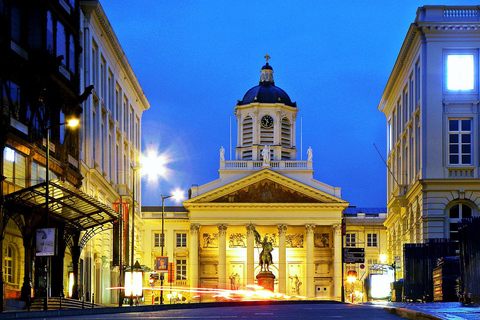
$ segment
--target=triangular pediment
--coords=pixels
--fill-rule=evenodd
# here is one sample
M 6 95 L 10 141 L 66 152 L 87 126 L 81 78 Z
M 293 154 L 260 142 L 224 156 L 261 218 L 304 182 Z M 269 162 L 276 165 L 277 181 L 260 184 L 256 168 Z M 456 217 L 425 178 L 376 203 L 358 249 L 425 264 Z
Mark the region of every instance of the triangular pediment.
M 184 202 L 185 205 L 196 203 L 227 204 L 243 203 L 276 204 L 302 203 L 309 204 L 347 204 L 347 202 L 339 198 L 273 171 L 268 169 L 265 169 L 227 184 L 195 197 Z
M 269 179 L 265 179 L 244 187 L 211 201 L 211 202 L 216 203 L 234 202 L 239 203 L 320 203 L 325 202 L 307 195 Z

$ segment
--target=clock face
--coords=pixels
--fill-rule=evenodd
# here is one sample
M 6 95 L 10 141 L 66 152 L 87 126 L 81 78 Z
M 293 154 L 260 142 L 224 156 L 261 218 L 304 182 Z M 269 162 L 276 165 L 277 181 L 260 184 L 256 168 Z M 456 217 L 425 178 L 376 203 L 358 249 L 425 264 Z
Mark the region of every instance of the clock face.
M 265 128 L 272 128 L 274 123 L 274 119 L 269 115 L 266 115 L 262 117 L 261 122 L 261 126 Z

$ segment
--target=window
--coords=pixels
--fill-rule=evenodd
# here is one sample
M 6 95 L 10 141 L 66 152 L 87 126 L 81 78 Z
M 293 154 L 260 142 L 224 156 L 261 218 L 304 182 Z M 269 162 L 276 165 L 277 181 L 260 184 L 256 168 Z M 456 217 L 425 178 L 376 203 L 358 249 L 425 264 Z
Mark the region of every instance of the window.
M 474 54 L 448 54 L 446 60 L 447 88 L 449 90 L 453 90 L 464 91 L 473 90 L 475 82 L 474 81 L 475 72 L 474 59 Z
M 31 185 L 33 185 L 41 183 L 45 181 L 46 177 L 46 167 L 34 161 L 33 161 L 31 165 Z M 50 180 L 53 177 L 49 176 Z
M 176 247 L 187 247 L 187 234 L 185 233 L 177 233 L 176 236 Z
M 162 247 L 162 243 L 164 247 L 164 236 L 163 234 L 163 238 L 161 233 L 154 233 L 154 246 L 155 248 L 159 248 Z
M 160 242 L 161 234 L 159 233 L 155 233 L 154 236 L 154 246 L 155 248 L 159 248 L 160 246 Z
M 349 247 L 355 247 L 356 238 L 356 234 L 352 233 L 347 233 L 346 236 L 346 246 Z
M 26 183 L 26 157 L 12 149 L 8 147 L 5 147 L 4 152 L 4 164 L 3 162 L 4 170 L 5 180 L 21 187 L 25 187 Z
M 367 247 L 376 247 L 378 246 L 377 239 L 377 234 L 375 233 L 371 233 L 367 234 Z
M 176 262 L 176 280 L 186 280 L 187 278 L 187 266 L 186 259 L 177 259 Z
M 281 143 L 283 147 L 291 147 L 291 125 L 289 120 L 287 117 L 283 117 L 282 119 L 281 128 Z M 287 160 L 290 159 L 288 156 Z
M 449 150 L 448 149 L 449 165 L 472 165 L 472 149 L 471 151 L 472 143 L 472 138 L 471 119 L 449 119 L 448 124 L 448 144 Z
M 249 116 L 247 116 L 243 121 L 243 146 L 251 146 L 253 141 L 253 121 L 251 117 Z M 247 160 L 252 160 L 250 159 L 244 159 Z
M 4 276 L 5 282 L 10 283 L 14 283 L 14 265 L 13 267 L 14 261 L 14 250 L 12 246 L 11 245 L 7 245 L 6 247 L 5 245 L 4 258 Z
M 49 52 L 53 52 L 54 48 L 54 31 L 52 15 L 50 11 L 47 11 L 47 24 L 46 41 L 47 49 Z
M 448 225 L 449 229 L 449 238 L 452 240 L 458 241 L 458 223 L 464 218 L 471 218 L 473 214 L 472 208 L 468 205 L 464 203 L 460 203 L 452 206 L 449 210 L 449 221 Z
M 65 58 L 62 61 L 62 63 L 66 64 L 68 63 L 64 60 L 67 56 L 66 51 L 66 38 L 65 29 L 63 25 L 60 21 L 57 21 L 57 25 L 56 44 L 56 55 L 57 57 L 61 55 Z

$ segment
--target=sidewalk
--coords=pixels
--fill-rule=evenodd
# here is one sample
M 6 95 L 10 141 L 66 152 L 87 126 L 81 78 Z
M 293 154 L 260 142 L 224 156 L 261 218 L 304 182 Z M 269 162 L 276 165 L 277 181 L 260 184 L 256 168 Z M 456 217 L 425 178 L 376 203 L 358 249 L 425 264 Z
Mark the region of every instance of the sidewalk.
M 480 319 L 480 304 L 476 303 L 468 304 L 463 304 L 459 302 L 443 302 L 421 303 L 390 302 L 373 302 L 372 305 L 388 309 L 392 309 L 396 314 L 405 313 L 403 315 L 411 319 L 417 319 L 419 314 L 428 315 L 430 319 L 445 319 L 452 320 L 475 319 Z

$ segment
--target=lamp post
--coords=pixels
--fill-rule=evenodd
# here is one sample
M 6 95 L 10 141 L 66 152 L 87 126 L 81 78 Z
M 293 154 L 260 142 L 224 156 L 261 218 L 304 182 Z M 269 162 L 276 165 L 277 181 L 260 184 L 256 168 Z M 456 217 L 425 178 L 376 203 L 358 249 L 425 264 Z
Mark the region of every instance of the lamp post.
M 134 239 L 135 233 L 135 192 L 136 176 L 136 172 L 141 168 L 139 167 L 131 167 L 133 171 L 133 184 L 132 191 L 133 195 L 132 212 L 132 233 L 131 254 L 131 265 L 133 269 L 134 263 L 134 247 L 135 237 Z M 133 306 L 133 290 L 132 293 L 130 297 L 130 306 Z M 133 278 L 132 276 L 132 280 L 133 282 Z
M 162 201 L 162 225 L 160 241 L 161 251 L 161 255 L 163 258 L 164 252 L 164 226 L 164 203 L 165 199 L 172 197 L 173 197 L 173 195 L 169 195 L 167 196 L 161 195 Z M 160 304 L 163 304 L 163 289 L 164 273 L 161 273 L 160 276 L 161 287 L 160 298 Z
M 48 126 L 44 129 L 46 129 L 46 181 L 45 202 L 45 212 L 47 223 L 47 227 L 49 227 L 49 167 L 50 147 L 49 149 L 50 143 L 50 131 L 51 129 L 59 127 L 63 125 L 67 125 L 71 127 L 76 127 L 79 123 L 79 119 L 72 118 L 66 122 L 53 126 Z M 50 270 L 51 260 L 51 256 L 48 256 L 45 266 L 44 270 L 45 274 L 44 278 L 45 286 L 44 310 L 48 310 L 48 280 L 49 282 L 48 274 Z

